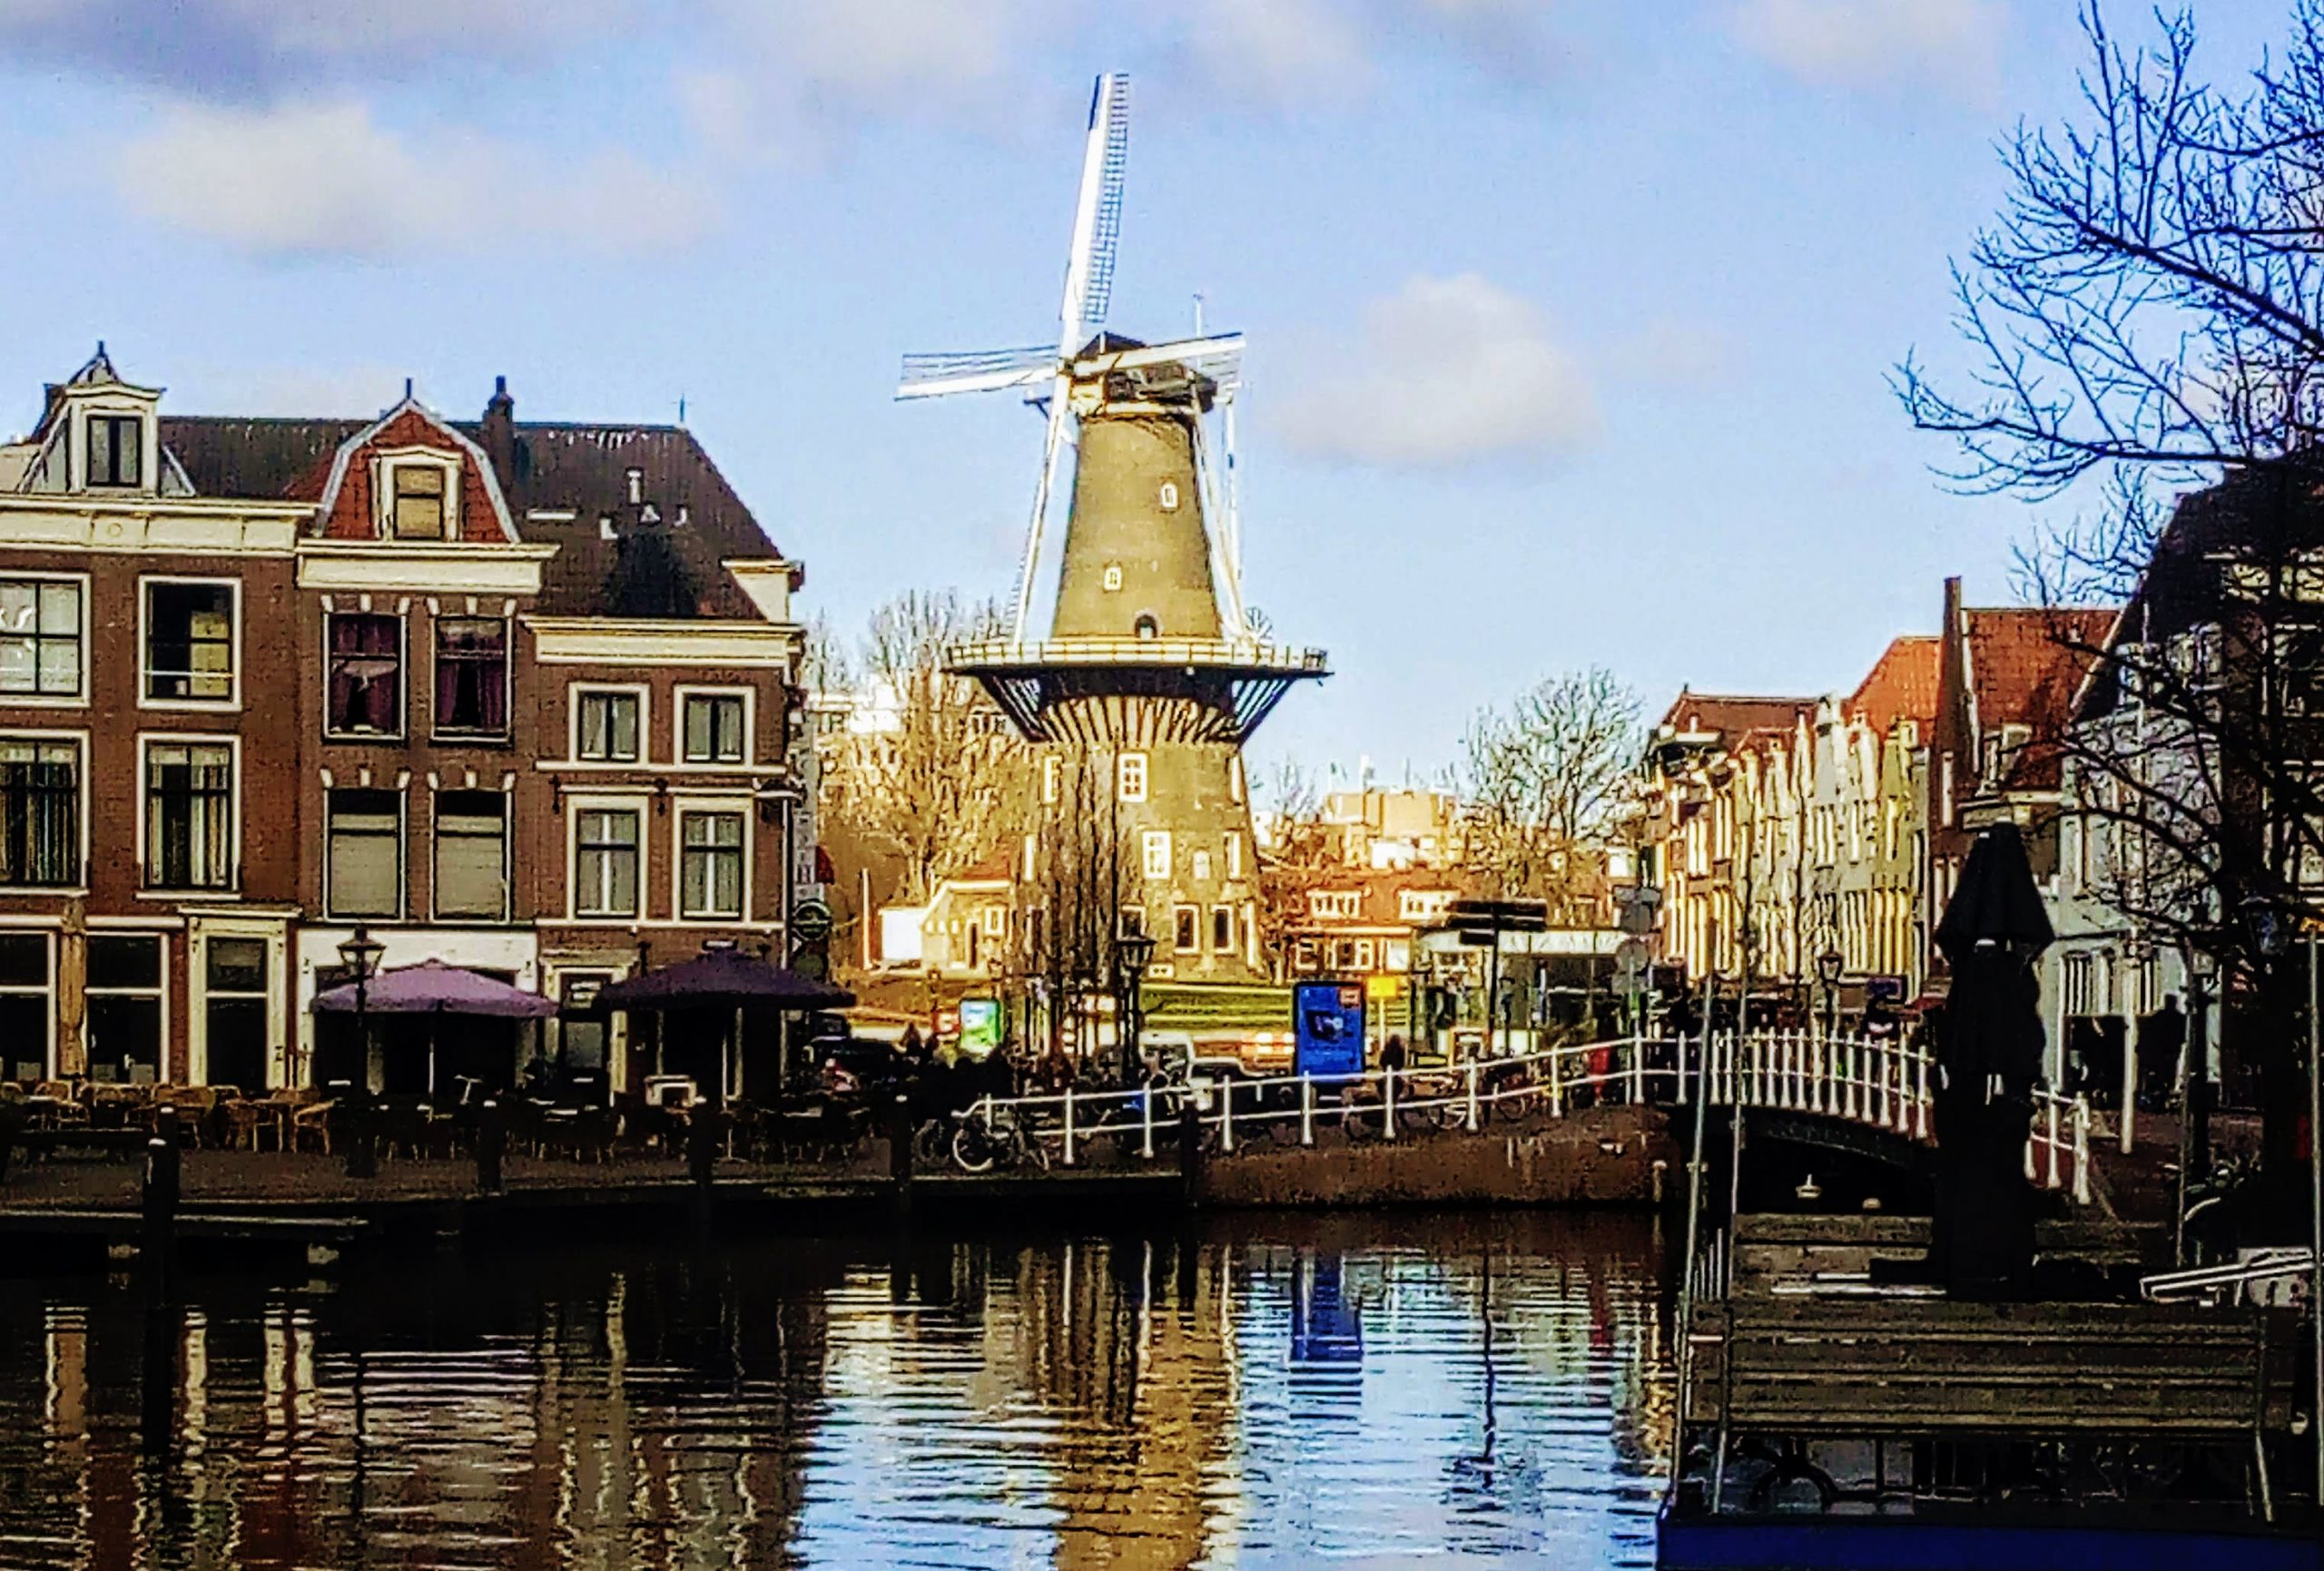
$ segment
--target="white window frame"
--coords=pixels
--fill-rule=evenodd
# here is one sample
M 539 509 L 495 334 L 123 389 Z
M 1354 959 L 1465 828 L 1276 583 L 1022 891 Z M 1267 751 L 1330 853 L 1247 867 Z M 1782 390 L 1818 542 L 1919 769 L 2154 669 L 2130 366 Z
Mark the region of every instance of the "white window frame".
M 401 922 L 410 910 L 410 869 L 409 810 L 410 790 L 391 786 L 332 785 L 325 788 L 322 807 L 322 908 L 326 921 L 353 923 L 379 921 Z M 396 798 L 396 826 L 397 856 L 395 910 L 389 914 L 369 913 L 359 915 L 338 911 L 332 896 L 331 797 L 341 790 L 377 790 Z
M 1228 757 L 1228 792 L 1230 802 L 1240 803 L 1244 801 L 1246 790 L 1246 773 L 1244 761 L 1238 751 Z
M 680 923 L 747 922 L 753 910 L 754 833 L 749 797 L 688 799 L 672 810 L 671 909 Z M 739 909 L 730 910 L 691 909 L 685 905 L 684 886 L 684 824 L 689 818 L 731 816 L 741 820 Z
M 1044 804 L 1054 804 L 1059 798 L 1062 759 L 1052 751 L 1041 760 L 1041 800 Z
M 1203 914 L 1200 906 L 1189 903 L 1177 903 L 1172 907 L 1172 952 L 1178 954 L 1199 954 L 1203 947 Z M 1178 942 L 1181 928 L 1187 936 L 1187 941 Z
M 1211 948 L 1216 953 L 1233 954 L 1239 947 L 1237 942 L 1239 918 L 1236 908 L 1230 902 L 1212 905 L 1209 914 L 1211 928 L 1209 938 Z M 1226 938 L 1225 943 L 1219 943 L 1219 925 L 1223 918 L 1226 924 Z
M 1190 877 L 1195 882 L 1205 883 L 1212 881 L 1211 854 L 1206 849 L 1196 849 L 1190 853 Z
M 86 708 L 89 702 L 92 657 L 92 575 L 84 574 L 17 570 L 12 567 L 0 571 L 0 581 L 68 584 L 76 586 L 79 598 L 79 623 L 76 636 L 79 651 L 78 684 L 72 694 L 0 692 L 0 705 L 15 708 L 33 707 L 69 709 Z M 37 682 L 38 653 L 35 640 L 34 679 Z
M 671 759 L 675 767 L 690 771 L 747 770 L 754 767 L 757 722 L 755 689 L 746 685 L 724 684 L 678 685 L 673 688 Z M 685 722 L 689 699 L 695 698 L 741 698 L 743 709 L 742 731 L 742 755 L 740 760 L 689 760 L 685 751 Z
M 514 876 L 515 798 L 511 790 L 478 786 L 473 787 L 438 787 L 430 792 L 430 831 L 429 907 L 434 918 L 438 923 L 501 925 L 513 919 L 515 898 Z M 471 793 L 497 796 L 501 801 L 501 861 L 502 908 L 497 917 L 442 911 L 440 867 L 443 840 L 442 799 L 448 795 Z
M 135 780 L 137 831 L 136 843 L 139 898 L 174 899 L 190 897 L 212 899 L 240 897 L 244 869 L 245 797 L 242 740 L 239 734 L 168 731 L 139 732 L 137 739 Z M 231 772 L 230 880 L 222 885 L 165 889 L 146 884 L 151 799 L 150 750 L 156 745 L 224 745 L 229 751 Z
M 157 425 L 153 409 L 143 404 L 119 404 L 109 401 L 88 400 L 82 402 L 70 434 L 78 445 L 68 464 L 74 490 L 115 496 L 133 496 L 159 490 Z M 133 484 L 96 483 L 91 479 L 88 462 L 94 447 L 88 427 L 94 419 L 133 419 L 138 432 L 139 479 Z
M 84 895 L 88 889 L 91 862 L 91 826 L 90 734 L 87 731 L 10 728 L 0 731 L 0 741 L 73 744 L 76 749 L 76 812 L 78 879 L 69 886 L 19 884 L 0 886 L 0 891 L 55 897 Z M 142 855 L 139 869 L 142 883 L 143 865 Z
M 1124 804 L 1144 804 L 1149 800 L 1148 754 L 1142 750 L 1118 753 L 1116 761 L 1117 792 L 1118 800 Z
M 1242 879 L 1244 870 L 1244 851 L 1243 838 L 1239 830 L 1229 830 L 1225 839 L 1225 879 L 1231 880 Z
M 243 625 L 243 586 L 241 578 L 213 575 L 151 574 L 137 578 L 137 618 L 136 626 L 138 670 L 137 707 L 147 710 L 207 712 L 236 712 L 242 709 Z M 159 699 L 151 696 L 151 681 L 155 673 L 151 658 L 151 590 L 157 585 L 207 587 L 226 586 L 230 591 L 230 651 L 229 695 L 222 699 Z
M 214 918 L 204 921 L 189 941 L 188 980 L 188 1072 L 191 1084 L 211 1084 L 209 1006 L 212 998 L 234 999 L 265 998 L 265 1040 L 262 1056 L 262 1085 L 241 1088 L 248 1093 L 284 1085 L 286 1038 L 281 982 L 287 950 L 281 924 L 237 918 L 222 921 Z M 265 952 L 265 987 L 262 994 L 231 991 L 213 994 L 209 986 L 209 950 L 212 944 L 219 941 L 259 943 Z
M 326 610 L 321 619 L 321 733 L 325 741 L 361 744 L 379 744 L 402 741 L 409 738 L 413 673 L 409 645 L 411 616 L 408 608 L 383 610 L 359 605 L 354 607 L 338 606 Z M 394 731 L 377 732 L 333 730 L 331 712 L 331 625 L 334 616 L 383 616 L 397 623 L 398 695 Z
M 1008 907 L 996 902 L 983 908 L 980 915 L 985 936 L 997 941 L 1006 938 Z
M 648 912 L 647 890 L 650 887 L 650 848 L 651 799 L 644 794 L 603 795 L 577 794 L 566 798 L 565 906 L 566 922 L 578 926 L 597 925 L 626 928 L 645 921 Z M 636 817 L 637 833 L 635 844 L 638 865 L 634 881 L 635 907 L 627 913 L 583 914 L 578 898 L 579 818 L 589 811 L 629 811 Z
M 1147 830 L 1142 831 L 1140 840 L 1141 865 L 1145 879 L 1150 881 L 1167 881 L 1172 877 L 1173 864 L 1172 834 L 1168 830 Z
M 428 702 L 431 741 L 440 739 L 452 745 L 506 743 L 514 741 L 517 720 L 515 687 L 517 625 L 515 616 L 477 612 L 448 610 L 428 619 L 430 664 Z M 440 640 L 444 623 L 450 622 L 499 622 L 503 630 L 502 679 L 504 723 L 498 731 L 447 728 L 438 705 L 440 667 L 443 660 Z M 640 747 L 645 746 L 641 731 Z
M 566 761 L 577 767 L 597 769 L 633 769 L 650 764 L 651 690 L 649 685 L 592 682 L 575 682 L 567 684 L 567 737 Z M 636 702 L 636 756 L 633 759 L 585 759 L 581 752 L 582 709 L 585 697 L 603 695 L 629 696 Z
M 149 939 L 156 943 L 159 964 L 156 985 L 149 987 L 113 987 L 84 985 L 84 1033 L 90 1031 L 94 999 L 101 997 L 156 998 L 157 1038 L 155 1084 L 165 1082 L 169 1072 L 169 1049 L 172 1035 L 170 941 L 167 932 L 139 929 L 121 929 L 107 928 L 95 930 L 91 938 Z
M 460 458 L 437 448 L 422 447 L 375 449 L 372 460 L 373 484 L 377 534 L 379 540 L 407 546 L 449 546 L 460 544 Z M 395 471 L 407 467 L 431 467 L 442 471 L 444 476 L 443 530 L 440 538 L 401 535 L 395 527 Z
M 44 985 L 34 987 L 11 983 L 0 983 L 0 997 L 37 997 L 44 1005 L 41 1011 L 44 1033 L 39 1055 L 43 1066 L 42 1079 L 57 1079 L 55 1003 L 59 965 L 59 935 L 55 929 L 42 928 L 9 928 L 10 936 L 31 936 L 41 940 L 44 947 Z M 15 1056 L 15 1047 L 12 1045 L 1 1065 L 12 1065 L 18 1061 Z

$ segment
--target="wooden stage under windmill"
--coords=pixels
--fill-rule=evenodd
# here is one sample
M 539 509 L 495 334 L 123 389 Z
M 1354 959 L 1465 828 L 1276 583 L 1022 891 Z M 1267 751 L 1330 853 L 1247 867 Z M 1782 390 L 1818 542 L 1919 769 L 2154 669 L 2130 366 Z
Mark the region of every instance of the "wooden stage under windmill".
M 980 682 L 1022 733 L 1046 752 L 1038 779 L 1052 791 L 1063 760 L 1102 772 L 1129 870 L 1123 920 L 1157 938 L 1154 975 L 1184 980 L 1248 981 L 1264 975 L 1255 932 L 1257 869 L 1241 747 L 1295 683 L 1329 674 L 1322 651 L 1278 647 L 1256 630 L 1244 599 L 1232 424 L 1243 341 L 1237 333 L 1147 344 L 1104 331 L 1115 267 L 1127 148 L 1128 78 L 1116 73 L 1097 83 L 1056 343 L 1029 349 L 906 357 L 901 398 L 996 391 L 1019 393 L 1047 417 L 1044 453 L 1007 636 L 950 649 L 947 666 Z M 1049 632 L 1037 638 L 1029 626 L 1061 461 L 1069 440 L 1076 452 Z

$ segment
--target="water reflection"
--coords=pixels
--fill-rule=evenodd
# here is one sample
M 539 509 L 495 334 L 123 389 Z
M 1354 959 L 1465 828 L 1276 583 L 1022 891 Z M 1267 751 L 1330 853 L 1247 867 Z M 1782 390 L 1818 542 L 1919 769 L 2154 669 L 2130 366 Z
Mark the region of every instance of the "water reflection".
M 472 1566 L 476 1567 L 943 1566 L 1168 1567 L 1346 1564 L 1646 1565 L 1671 1424 L 1666 1338 L 1649 1224 L 1625 1218 L 1256 1218 L 1180 1235 L 770 1242 L 717 1255 L 546 1252 L 296 1289 L 194 1278 L 183 1301 L 150 1311 L 133 1286 L 0 1281 L 0 1565 L 43 1566 Z

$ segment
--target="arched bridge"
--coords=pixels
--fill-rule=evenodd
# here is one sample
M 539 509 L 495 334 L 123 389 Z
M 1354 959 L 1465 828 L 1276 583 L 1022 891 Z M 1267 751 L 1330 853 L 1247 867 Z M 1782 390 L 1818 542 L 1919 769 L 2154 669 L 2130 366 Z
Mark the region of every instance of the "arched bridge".
M 1800 1031 L 1671 1038 L 1630 1036 L 1390 1075 L 1376 1069 L 1353 1076 L 1199 1075 L 1184 1084 L 1128 1090 L 1076 1090 L 980 1101 L 969 1110 L 954 1155 L 972 1170 L 1020 1154 L 1046 1164 L 1136 1164 L 1177 1159 L 1182 1121 L 1191 1113 L 1196 1135 L 1218 1156 L 1262 1144 L 1314 1146 L 1348 1141 L 1473 1137 L 1511 1122 L 1562 1119 L 1580 1107 L 1620 1103 L 1689 1106 L 1699 1095 L 1713 1107 L 1739 1106 L 1775 1114 L 1775 1131 L 1892 1160 L 1932 1147 L 1934 1064 L 1916 1044 Z M 2089 1202 L 2089 1116 L 2086 1101 L 2041 1089 L 2024 1158 L 2029 1182 Z

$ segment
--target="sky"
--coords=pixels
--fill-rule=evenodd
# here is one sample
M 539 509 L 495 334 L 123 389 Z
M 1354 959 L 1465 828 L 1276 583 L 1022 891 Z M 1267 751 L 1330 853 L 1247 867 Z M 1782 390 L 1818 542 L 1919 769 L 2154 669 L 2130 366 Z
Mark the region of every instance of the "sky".
M 1039 465 L 1040 421 L 1009 398 L 893 402 L 903 352 L 1035 344 L 1052 339 L 1092 77 L 1132 74 L 1130 158 L 1111 326 L 1150 341 L 1206 323 L 1249 335 L 1239 427 L 1246 594 L 1284 641 L 1325 647 L 1335 674 L 1289 697 L 1254 744 L 1255 778 L 1286 758 L 1394 781 L 1441 776 L 1474 714 L 1556 672 L 1609 666 L 1658 713 L 1679 690 L 1807 694 L 1851 689 L 1893 635 L 1935 630 L 1943 578 L 1960 574 L 1976 604 L 2012 599 L 2012 548 L 2093 497 L 2033 506 L 1947 489 L 1944 441 L 1912 431 L 1886 382 L 1908 351 L 1944 372 L 1968 365 L 1950 329 L 1948 270 L 2004 197 L 1997 139 L 2069 111 L 2084 51 L 2069 0 L 1184 0 L 1151 7 L 1076 0 L 0 0 L 0 145 L 14 183 L 0 280 L 16 308 L 0 359 L 0 437 L 33 424 L 40 393 L 105 339 L 117 365 L 181 413 L 370 414 L 396 401 L 407 376 L 435 407 L 474 418 L 501 373 L 527 419 L 687 420 L 783 551 L 807 564 L 803 605 L 846 634 L 906 588 L 1008 594 Z M 2290 0 L 2198 0 L 2208 59 L 2221 78 L 2248 70 Z

